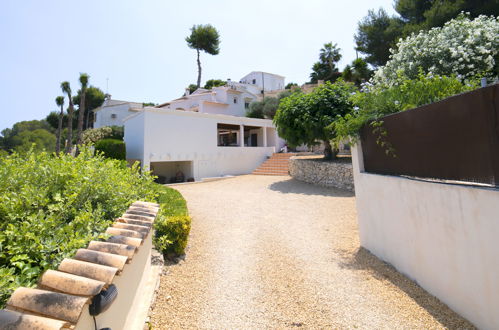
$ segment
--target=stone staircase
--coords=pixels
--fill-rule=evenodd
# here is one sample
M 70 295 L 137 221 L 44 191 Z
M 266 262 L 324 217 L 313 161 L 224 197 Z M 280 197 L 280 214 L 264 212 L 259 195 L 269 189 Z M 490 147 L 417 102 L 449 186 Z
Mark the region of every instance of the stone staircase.
M 289 158 L 296 155 L 296 153 L 275 153 L 257 168 L 253 173 L 255 175 L 288 175 L 288 168 Z

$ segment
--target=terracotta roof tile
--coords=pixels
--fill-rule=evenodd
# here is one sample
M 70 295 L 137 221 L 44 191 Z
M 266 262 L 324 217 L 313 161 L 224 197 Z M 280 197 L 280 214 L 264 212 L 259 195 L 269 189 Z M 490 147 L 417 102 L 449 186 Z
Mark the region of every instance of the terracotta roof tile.
M 105 266 L 88 262 L 78 260 L 70 259 L 64 259 L 61 263 L 58 268 L 59 271 L 86 277 L 100 281 L 104 282 L 109 285 L 118 271 L 118 269 L 114 267 Z
M 65 328 L 69 328 L 70 324 L 69 322 L 38 316 L 33 315 L 10 310 L 0 310 L 0 329 L 21 329 L 44 330 L 59 330 Z
M 85 277 L 76 275 L 53 270 L 48 270 L 42 275 L 37 286 L 66 293 L 81 296 L 86 296 L 88 297 L 97 295 L 107 283 Z
M 130 237 L 135 238 L 143 239 L 144 235 L 139 232 L 131 230 L 115 228 L 113 227 L 109 227 L 106 231 L 107 234 L 114 235 L 118 235 Z
M 140 247 L 142 243 L 142 239 L 138 238 L 136 238 L 120 235 L 112 235 L 114 236 L 110 236 L 107 240 L 107 242 L 122 244 L 130 245 L 136 247 L 136 248 Z
M 125 256 L 130 260 L 132 259 L 137 247 L 123 244 L 95 241 L 91 241 L 87 248 L 91 250 L 109 253 Z
M 76 323 L 85 305 L 89 300 L 88 298 L 42 290 L 20 287 L 14 291 L 7 303 L 8 306 L 10 306 L 28 311 L 34 312 L 38 314 L 74 323 Z
M 118 268 L 121 272 L 127 260 L 127 257 L 119 255 L 108 253 L 91 250 L 85 249 L 80 249 L 75 253 L 74 259 L 93 263 L 108 266 Z
M 156 217 L 156 213 L 154 212 L 149 212 L 138 210 L 130 210 L 130 209 L 124 214 L 137 215 L 151 217 Z
M 119 222 L 132 224 L 149 227 L 150 228 L 152 228 L 152 223 L 147 221 L 143 221 L 139 220 L 122 218 L 118 218 L 117 220 L 116 218 L 116 222 Z
M 139 225 L 130 224 L 121 222 L 115 222 L 113 225 L 114 228 L 125 229 L 129 230 L 136 231 L 144 235 L 144 239 L 148 234 L 150 230 L 150 227 Z
M 137 215 L 125 213 L 126 214 L 123 214 L 122 218 L 134 219 L 137 220 L 153 222 L 155 219 L 155 217 L 145 216 L 141 215 Z

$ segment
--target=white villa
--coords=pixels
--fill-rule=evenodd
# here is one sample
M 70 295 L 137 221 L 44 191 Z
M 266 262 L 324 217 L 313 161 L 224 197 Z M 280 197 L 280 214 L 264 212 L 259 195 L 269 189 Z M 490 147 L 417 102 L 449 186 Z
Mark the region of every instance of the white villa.
M 180 172 L 188 179 L 199 180 L 206 178 L 250 173 L 270 156 L 284 145 L 284 141 L 278 137 L 272 120 L 250 118 L 244 117 L 251 102 L 259 99 L 263 93 L 273 91 L 284 86 L 284 77 L 262 72 L 251 72 L 238 83 L 228 80 L 226 86 L 212 88 L 211 90 L 199 89 L 190 94 L 187 89 L 184 96 L 154 107 L 135 108 L 131 105 L 122 112 L 128 115 L 123 121 L 125 129 L 125 141 L 127 149 L 127 160 L 132 161 L 139 161 L 143 167 L 148 167 L 167 183 Z M 104 105 L 97 115 L 97 121 L 104 110 Z M 113 107 L 105 107 L 108 112 Z
M 99 128 L 105 126 L 124 126 L 124 119 L 131 115 L 143 110 L 143 103 L 130 102 L 126 101 L 114 100 L 108 97 L 101 106 L 93 110 L 94 114 L 94 123 L 93 128 Z

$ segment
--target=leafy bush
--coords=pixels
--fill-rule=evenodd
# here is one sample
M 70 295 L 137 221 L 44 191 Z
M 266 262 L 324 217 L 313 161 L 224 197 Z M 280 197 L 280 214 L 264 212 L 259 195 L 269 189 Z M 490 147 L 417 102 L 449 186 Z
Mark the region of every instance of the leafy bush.
M 435 102 L 451 96 L 475 89 L 478 85 L 477 81 L 472 81 L 465 84 L 454 76 L 450 77 L 442 76 L 424 75 L 421 71 L 416 79 L 405 79 L 399 78 L 400 83 L 390 86 L 386 85 L 370 86 L 365 86 L 363 91 L 359 92 L 352 96 L 352 101 L 356 107 L 354 111 L 343 118 L 340 118 L 329 127 L 337 132 L 337 140 L 343 140 L 348 137 L 355 138 L 363 125 L 372 120 L 377 120 L 383 116 L 394 113 L 414 108 Z
M 376 71 L 373 80 L 374 84 L 386 84 L 390 85 L 397 81 L 401 74 L 406 78 L 411 79 L 417 78 L 420 68 L 426 73 L 441 75 L 455 75 L 462 79 L 467 79 L 479 76 L 492 78 L 499 76 L 499 18 L 484 16 L 480 16 L 473 20 L 471 20 L 463 14 L 448 22 L 444 26 L 415 34 L 399 41 L 396 48 L 391 50 L 392 54 L 388 62 Z
M 95 145 L 95 150 L 102 152 L 104 156 L 109 158 L 121 160 L 126 160 L 126 147 L 124 142 L 120 140 L 112 139 L 105 139 L 98 141 Z
M 282 99 L 274 119 L 279 135 L 292 145 L 299 145 L 304 144 L 311 145 L 318 144 L 318 141 L 323 141 L 325 145 L 324 155 L 326 159 L 334 158 L 336 154 L 336 150 L 333 152 L 330 142 L 336 135 L 335 130 L 328 128 L 333 122 L 344 116 L 353 110 L 353 106 L 350 98 L 352 93 L 356 90 L 353 84 L 344 82 L 341 78 L 333 84 L 328 82 L 316 88 L 309 94 L 294 93 L 287 97 Z
M 131 202 L 138 200 L 155 201 L 157 194 L 152 176 L 147 173 L 141 173 L 137 165 L 129 169 L 123 161 L 107 159 L 100 155 L 94 156 L 90 150 L 83 148 L 77 158 L 64 154 L 56 156 L 44 152 L 40 153 L 30 151 L 23 155 L 17 153 L 4 157 L 0 162 L 0 307 L 4 303 L 14 289 L 19 286 L 31 286 L 35 284 L 38 277 L 44 270 L 57 267 L 63 258 L 72 256 L 77 249 L 86 246 L 89 241 L 100 237 L 111 221 L 122 214 Z
M 87 145 L 94 144 L 99 141 L 106 138 L 113 139 L 122 140 L 124 136 L 124 128 L 120 126 L 105 126 L 98 128 L 85 130 L 82 135 L 82 142 Z
M 186 246 L 191 224 L 191 220 L 188 214 L 185 200 L 178 191 L 162 186 L 157 189 L 158 196 L 157 200 L 160 205 L 160 212 L 154 226 L 155 232 L 154 243 L 155 247 L 167 257 L 170 258 L 183 254 Z

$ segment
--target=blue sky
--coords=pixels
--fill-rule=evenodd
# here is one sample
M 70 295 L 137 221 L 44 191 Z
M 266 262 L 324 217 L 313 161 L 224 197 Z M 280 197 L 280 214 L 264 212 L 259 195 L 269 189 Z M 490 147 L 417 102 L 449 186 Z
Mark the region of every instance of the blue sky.
M 90 83 L 106 92 L 106 82 L 108 78 L 108 91 L 114 99 L 159 103 L 180 96 L 187 85 L 197 80 L 197 69 L 194 50 L 188 48 L 184 40 L 193 24 L 213 24 L 221 34 L 221 51 L 217 57 L 202 53 L 201 59 L 203 70 L 202 83 L 209 78 L 238 80 L 250 71 L 267 71 L 285 76 L 287 82 L 305 83 L 308 79 L 312 65 L 317 59 L 319 50 L 325 42 L 337 43 L 342 50 L 341 68 L 355 58 L 353 37 L 359 20 L 367 14 L 368 9 L 382 7 L 393 14 L 392 0 L 334 0 L 222 1 L 87 0 L 83 1 L 61 0 L 1 0 L 0 5 L 0 112 L 0 131 L 18 121 L 44 118 L 49 112 L 57 110 L 54 99 L 61 94 L 60 83 L 66 80 L 70 81 L 73 91 L 77 90 L 79 72 L 90 74 Z

